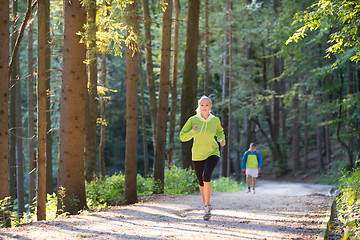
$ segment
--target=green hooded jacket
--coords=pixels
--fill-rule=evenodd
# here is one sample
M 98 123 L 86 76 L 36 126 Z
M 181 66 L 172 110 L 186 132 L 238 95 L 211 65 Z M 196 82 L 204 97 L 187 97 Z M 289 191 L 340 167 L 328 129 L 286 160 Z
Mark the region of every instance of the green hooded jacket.
M 221 123 L 219 118 L 211 114 L 209 116 L 206 120 L 200 114 L 196 114 L 188 119 L 180 132 L 180 138 L 182 142 L 188 141 L 194 138 L 192 149 L 192 161 L 199 161 L 207 159 L 209 156 L 213 155 L 220 156 L 219 146 L 214 137 L 216 136 L 218 142 L 225 141 L 225 137 Z M 198 128 L 196 132 L 192 129 L 194 125 L 198 125 Z

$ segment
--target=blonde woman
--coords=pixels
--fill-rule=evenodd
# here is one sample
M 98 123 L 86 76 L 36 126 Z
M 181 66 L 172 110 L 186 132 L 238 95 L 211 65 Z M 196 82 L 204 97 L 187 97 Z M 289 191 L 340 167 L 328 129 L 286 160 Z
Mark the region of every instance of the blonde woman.
M 211 99 L 204 95 L 198 101 L 198 106 L 196 110 L 197 114 L 189 118 L 183 127 L 180 133 L 180 139 L 184 142 L 194 139 L 192 149 L 192 160 L 194 169 L 199 182 L 199 186 L 204 206 L 205 215 L 204 216 L 204 220 L 209 220 L 211 216 L 211 210 L 212 208 L 210 203 L 211 191 L 211 176 L 219 160 L 220 154 L 219 147 L 214 137 L 216 137 L 221 146 L 225 146 L 225 137 L 221 123 L 219 118 L 210 113 L 212 105 Z

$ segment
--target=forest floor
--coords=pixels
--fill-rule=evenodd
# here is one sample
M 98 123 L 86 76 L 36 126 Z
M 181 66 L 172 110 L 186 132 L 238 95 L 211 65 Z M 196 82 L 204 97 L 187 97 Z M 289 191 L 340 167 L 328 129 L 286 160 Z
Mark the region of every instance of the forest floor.
M 316 239 L 320 232 L 320 227 L 325 218 L 331 199 L 329 192 L 331 186 L 299 183 L 293 183 L 263 180 L 259 182 L 256 194 L 249 193 L 245 190 L 233 193 L 227 193 L 213 192 L 212 197 L 212 217 L 209 222 L 203 220 L 203 214 L 200 194 L 175 196 L 162 195 L 153 197 L 143 202 L 132 205 L 112 207 L 106 210 L 62 218 L 46 222 L 37 222 L 7 229 L 0 229 L 0 239 L 81 239 L 85 238 L 92 239 L 142 239 L 146 240 L 159 239 L 256 239 L 266 240 L 275 239 Z

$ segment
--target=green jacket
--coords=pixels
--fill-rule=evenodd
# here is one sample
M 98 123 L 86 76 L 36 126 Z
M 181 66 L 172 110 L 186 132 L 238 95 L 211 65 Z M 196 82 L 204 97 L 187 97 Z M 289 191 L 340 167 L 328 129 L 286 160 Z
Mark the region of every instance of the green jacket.
M 220 156 L 219 146 L 214 137 L 216 136 L 218 142 L 225 141 L 225 137 L 221 123 L 219 118 L 211 114 L 209 116 L 206 120 L 201 115 L 200 113 L 189 118 L 183 127 L 180 133 L 180 138 L 182 142 L 188 141 L 194 138 L 192 149 L 192 161 L 199 161 L 207 159 L 209 156 L 213 155 Z M 193 126 L 198 124 L 198 128 L 197 132 L 193 131 Z

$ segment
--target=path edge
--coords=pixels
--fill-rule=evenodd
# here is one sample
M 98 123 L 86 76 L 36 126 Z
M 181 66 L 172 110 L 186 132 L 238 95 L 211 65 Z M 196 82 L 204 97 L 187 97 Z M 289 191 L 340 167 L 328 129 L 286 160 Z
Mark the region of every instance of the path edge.
M 325 221 L 323 221 L 323 222 L 320 229 L 320 233 L 317 239 L 318 240 L 326 240 L 328 239 L 329 231 L 331 227 L 333 218 L 334 216 L 336 205 L 336 201 L 337 197 L 334 197 L 330 203 L 329 205 L 329 209 L 326 215 Z

